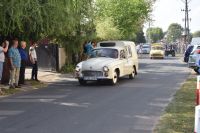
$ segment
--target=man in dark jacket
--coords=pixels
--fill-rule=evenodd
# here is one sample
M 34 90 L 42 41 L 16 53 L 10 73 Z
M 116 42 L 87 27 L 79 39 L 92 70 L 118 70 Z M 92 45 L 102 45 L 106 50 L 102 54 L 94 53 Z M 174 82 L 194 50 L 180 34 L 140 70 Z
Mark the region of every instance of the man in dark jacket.
M 26 47 L 26 42 L 25 41 L 21 41 L 21 48 L 20 46 L 19 51 L 21 58 L 21 65 L 20 69 L 19 84 L 21 85 L 25 84 L 25 74 L 26 64 L 28 60 L 28 55 L 25 49 Z

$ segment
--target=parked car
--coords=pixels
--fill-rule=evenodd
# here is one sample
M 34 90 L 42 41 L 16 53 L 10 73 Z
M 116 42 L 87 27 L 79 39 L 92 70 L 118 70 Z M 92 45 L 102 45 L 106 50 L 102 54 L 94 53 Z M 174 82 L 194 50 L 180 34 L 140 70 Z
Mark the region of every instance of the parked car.
M 151 49 L 151 46 L 148 44 L 144 44 L 142 47 L 142 54 L 149 54 Z
M 164 49 L 162 45 L 158 43 L 154 43 L 156 44 L 152 44 L 150 53 L 150 57 L 151 59 L 155 58 L 159 58 L 164 59 L 165 53 Z
M 118 82 L 119 78 L 128 75 L 130 79 L 132 79 L 137 75 L 138 69 L 138 58 L 136 50 L 135 43 L 134 42 L 124 41 L 104 41 L 106 42 L 101 42 L 97 44 L 97 48 L 94 49 L 91 58 L 79 63 L 76 67 L 75 69 L 76 77 L 81 85 L 83 85 L 87 84 L 87 81 L 95 81 L 108 80 L 110 84 L 114 85 Z
M 197 49 L 198 49 L 199 46 L 200 48 L 200 37 L 195 37 L 197 38 L 192 38 L 191 44 L 188 46 L 186 52 L 185 50 L 184 58 L 184 62 L 187 62 L 188 64 L 190 54 L 192 53 Z
M 188 65 L 190 69 L 191 67 L 195 72 L 199 74 L 200 71 L 199 70 L 200 68 L 198 64 L 199 64 L 199 61 L 200 57 L 199 59 L 200 55 L 200 46 L 196 47 L 196 48 L 193 52 L 192 51 L 189 57 Z

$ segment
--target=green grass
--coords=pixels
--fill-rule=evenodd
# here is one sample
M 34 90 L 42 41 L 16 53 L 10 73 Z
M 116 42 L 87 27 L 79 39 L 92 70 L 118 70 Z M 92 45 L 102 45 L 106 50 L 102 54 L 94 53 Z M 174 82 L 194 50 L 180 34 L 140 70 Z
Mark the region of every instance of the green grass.
M 168 106 L 165 111 L 165 112 L 161 118 L 161 119 L 155 129 L 154 133 L 192 133 L 194 129 L 194 119 L 195 103 L 195 99 L 196 83 L 196 79 L 188 79 L 181 88 L 182 89 L 178 90 L 174 97 L 174 98 L 170 104 Z
M 16 93 L 20 91 L 21 90 L 15 89 L 8 89 L 2 88 L 1 91 L 0 95 L 11 95 Z
M 27 80 L 26 82 L 28 85 L 28 86 L 36 88 L 43 88 L 47 86 L 47 85 L 41 82 L 39 82 L 31 80 Z
M 22 86 L 22 88 L 11 89 L 10 90 L 8 86 L 5 86 L 1 87 L 0 94 L 0 96 L 5 96 L 14 94 L 18 92 L 22 92 L 27 90 L 38 89 L 46 87 L 47 85 L 41 82 L 34 81 L 30 80 L 26 80 L 26 84 L 28 85 Z

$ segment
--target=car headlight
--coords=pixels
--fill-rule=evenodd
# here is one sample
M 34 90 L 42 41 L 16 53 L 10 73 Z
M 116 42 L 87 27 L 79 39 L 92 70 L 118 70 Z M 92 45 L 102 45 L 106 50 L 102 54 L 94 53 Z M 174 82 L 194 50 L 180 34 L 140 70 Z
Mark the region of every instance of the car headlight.
M 75 70 L 76 72 L 80 72 L 80 70 L 81 70 L 79 66 L 76 66 Z
M 104 72 L 108 72 L 109 70 L 110 69 L 106 66 L 104 66 L 103 69 Z

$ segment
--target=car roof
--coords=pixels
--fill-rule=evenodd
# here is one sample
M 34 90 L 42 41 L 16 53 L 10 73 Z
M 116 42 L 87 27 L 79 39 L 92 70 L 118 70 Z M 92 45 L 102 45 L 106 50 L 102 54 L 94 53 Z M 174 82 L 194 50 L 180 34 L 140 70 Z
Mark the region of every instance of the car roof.
M 100 48 L 107 49 L 112 49 L 123 50 L 124 48 L 125 47 L 120 47 L 116 46 L 114 47 L 97 47 L 94 49 L 102 49 Z
M 130 46 L 132 43 L 135 47 L 135 43 L 130 41 L 103 41 L 98 43 L 97 42 L 97 47 L 117 47 L 120 48 L 118 47 Z M 104 43 L 106 44 L 106 43 L 110 44 L 109 43 L 112 45 L 113 43 L 113 46 L 99 46 Z

